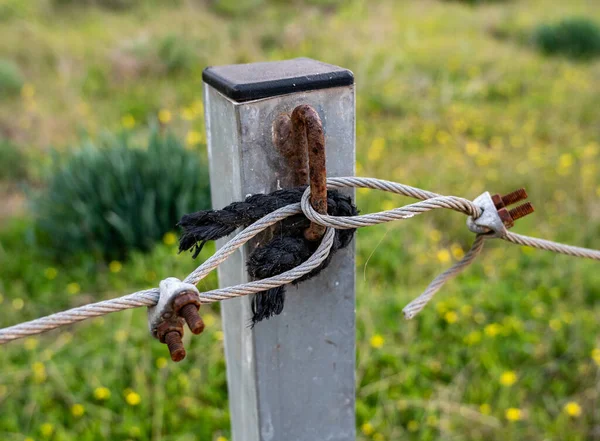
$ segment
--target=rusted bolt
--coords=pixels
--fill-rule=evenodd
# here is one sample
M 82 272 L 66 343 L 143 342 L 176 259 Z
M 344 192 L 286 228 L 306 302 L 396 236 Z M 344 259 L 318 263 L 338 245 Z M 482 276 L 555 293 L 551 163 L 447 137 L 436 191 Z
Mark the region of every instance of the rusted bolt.
M 492 195 L 492 200 L 495 206 L 498 210 L 524 200 L 528 197 L 526 190 L 523 188 L 521 188 L 512 192 L 502 196 L 498 194 Z
M 526 190 L 521 188 L 512 192 L 502 196 L 498 194 L 492 195 L 492 200 L 504 225 L 508 230 L 514 226 L 514 221 L 534 212 L 534 209 L 531 203 L 527 202 L 510 210 L 506 208 L 511 205 L 524 200 L 528 197 Z
M 308 105 L 303 104 L 296 107 L 292 113 L 291 117 L 293 142 L 296 149 L 301 149 L 308 152 L 309 174 L 311 193 L 310 201 L 313 208 L 320 214 L 327 214 L 327 183 L 324 133 L 321 120 L 315 109 Z M 305 238 L 312 241 L 320 239 L 326 231 L 325 227 L 311 222 L 310 227 L 304 232 Z
M 514 208 L 509 211 L 509 214 L 513 220 L 516 220 L 524 217 L 534 212 L 534 208 L 530 202 L 527 202 Z
M 508 230 L 514 226 L 514 221 L 508 210 L 506 208 L 502 208 L 498 210 L 498 214 L 504 225 Z
M 176 362 L 183 360 L 186 355 L 185 349 L 183 345 L 182 338 L 184 332 L 181 320 L 175 320 L 177 321 L 162 322 L 158 327 L 156 331 L 157 333 L 157 337 L 161 343 L 167 344 L 170 354 L 172 360 Z
M 201 304 L 199 299 L 195 292 L 187 291 L 178 295 L 173 301 L 173 308 L 176 314 L 177 314 L 184 319 L 193 334 L 200 334 L 204 329 L 204 323 L 199 314 L 199 309 Z
M 165 343 L 167 344 L 170 354 L 171 358 L 174 362 L 178 362 L 184 359 L 186 355 L 186 353 L 181 337 L 179 333 L 175 331 L 170 331 L 165 336 Z
M 516 203 L 524 200 L 528 198 L 528 194 L 524 188 L 521 188 L 516 190 L 501 197 L 501 199 L 505 206 L 509 206 Z
M 497 210 L 499 210 L 505 207 L 505 205 L 503 201 L 502 202 L 502 198 L 499 194 L 495 194 L 491 196 L 493 203 Z

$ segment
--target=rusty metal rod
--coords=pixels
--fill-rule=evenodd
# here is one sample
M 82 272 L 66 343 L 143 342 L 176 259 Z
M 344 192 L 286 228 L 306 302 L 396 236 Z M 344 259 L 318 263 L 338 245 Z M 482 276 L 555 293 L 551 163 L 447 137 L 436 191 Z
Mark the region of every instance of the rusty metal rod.
M 308 105 L 304 104 L 296 107 L 292 113 L 291 117 L 292 123 L 292 136 L 295 147 L 308 152 L 309 174 L 311 193 L 310 201 L 313 208 L 320 214 L 327 214 L 327 180 L 324 133 L 321 120 L 315 109 Z M 311 224 L 304 233 L 306 239 L 313 241 L 320 239 L 325 232 L 326 227 L 311 222 Z

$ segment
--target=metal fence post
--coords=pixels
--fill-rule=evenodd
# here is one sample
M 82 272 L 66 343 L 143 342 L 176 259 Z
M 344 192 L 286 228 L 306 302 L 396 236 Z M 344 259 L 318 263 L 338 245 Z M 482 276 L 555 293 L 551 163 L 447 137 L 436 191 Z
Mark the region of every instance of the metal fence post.
M 250 329 L 250 298 L 246 297 L 223 302 L 222 308 L 233 441 L 347 441 L 355 439 L 355 285 L 354 246 L 337 253 L 328 269 L 314 279 L 289 288 L 283 313 Z M 298 104 L 309 104 L 317 110 L 324 123 L 328 176 L 350 176 L 354 174 L 355 154 L 355 105 L 353 75 L 349 70 L 305 58 L 287 61 L 211 67 L 203 73 L 213 208 L 219 208 L 255 193 L 265 193 L 292 186 L 293 174 L 272 144 L 272 124 L 282 113 L 290 113 Z M 247 281 L 245 261 L 249 248 L 244 248 L 219 267 L 220 286 L 227 286 Z

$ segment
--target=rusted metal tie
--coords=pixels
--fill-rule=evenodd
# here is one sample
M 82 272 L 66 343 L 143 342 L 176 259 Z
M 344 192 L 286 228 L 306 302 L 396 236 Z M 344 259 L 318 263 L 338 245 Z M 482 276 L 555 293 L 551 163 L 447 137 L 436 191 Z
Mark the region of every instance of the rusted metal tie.
M 310 202 L 313 208 L 320 214 L 327 214 L 327 181 L 325 147 L 325 142 L 322 122 L 316 110 L 311 106 L 304 104 L 296 107 L 291 114 L 291 118 L 287 115 L 280 115 L 275 121 L 273 127 L 273 140 L 280 153 L 288 160 L 288 164 L 294 169 L 295 184 L 300 185 L 307 183 L 306 165 L 308 161 L 308 174 L 311 192 Z M 310 226 L 304 232 L 305 239 L 313 241 L 318 240 L 325 234 L 326 227 L 311 222 Z

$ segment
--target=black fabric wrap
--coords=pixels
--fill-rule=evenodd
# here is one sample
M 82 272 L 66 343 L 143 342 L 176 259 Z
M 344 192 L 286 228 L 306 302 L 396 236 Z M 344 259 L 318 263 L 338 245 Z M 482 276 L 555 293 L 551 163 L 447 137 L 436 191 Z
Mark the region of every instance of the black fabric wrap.
M 290 204 L 299 202 L 307 186 L 290 189 L 279 190 L 269 194 L 258 194 L 250 196 L 242 202 L 235 202 L 219 210 L 207 210 L 184 215 L 178 225 L 183 229 L 179 247 L 180 252 L 190 250 L 196 258 L 206 242 L 227 236 L 239 228 L 244 228 L 271 212 Z M 274 276 L 294 268 L 309 258 L 317 249 L 319 241 L 312 242 L 305 239 L 303 233 L 311 222 L 302 214 L 298 214 L 287 218 L 275 225 L 272 238 L 269 242 L 254 249 L 250 255 L 247 264 L 248 274 L 256 280 Z M 285 300 L 285 287 L 280 287 L 258 293 L 252 298 L 252 326 L 263 319 L 267 319 L 282 312 Z M 314 277 L 327 267 L 333 255 L 338 250 L 347 246 L 352 240 L 355 229 L 336 230 L 330 254 L 322 264 L 309 273 L 292 283 L 296 284 Z M 351 198 L 335 190 L 328 190 L 328 214 L 335 216 L 356 216 L 359 210 L 352 204 Z

